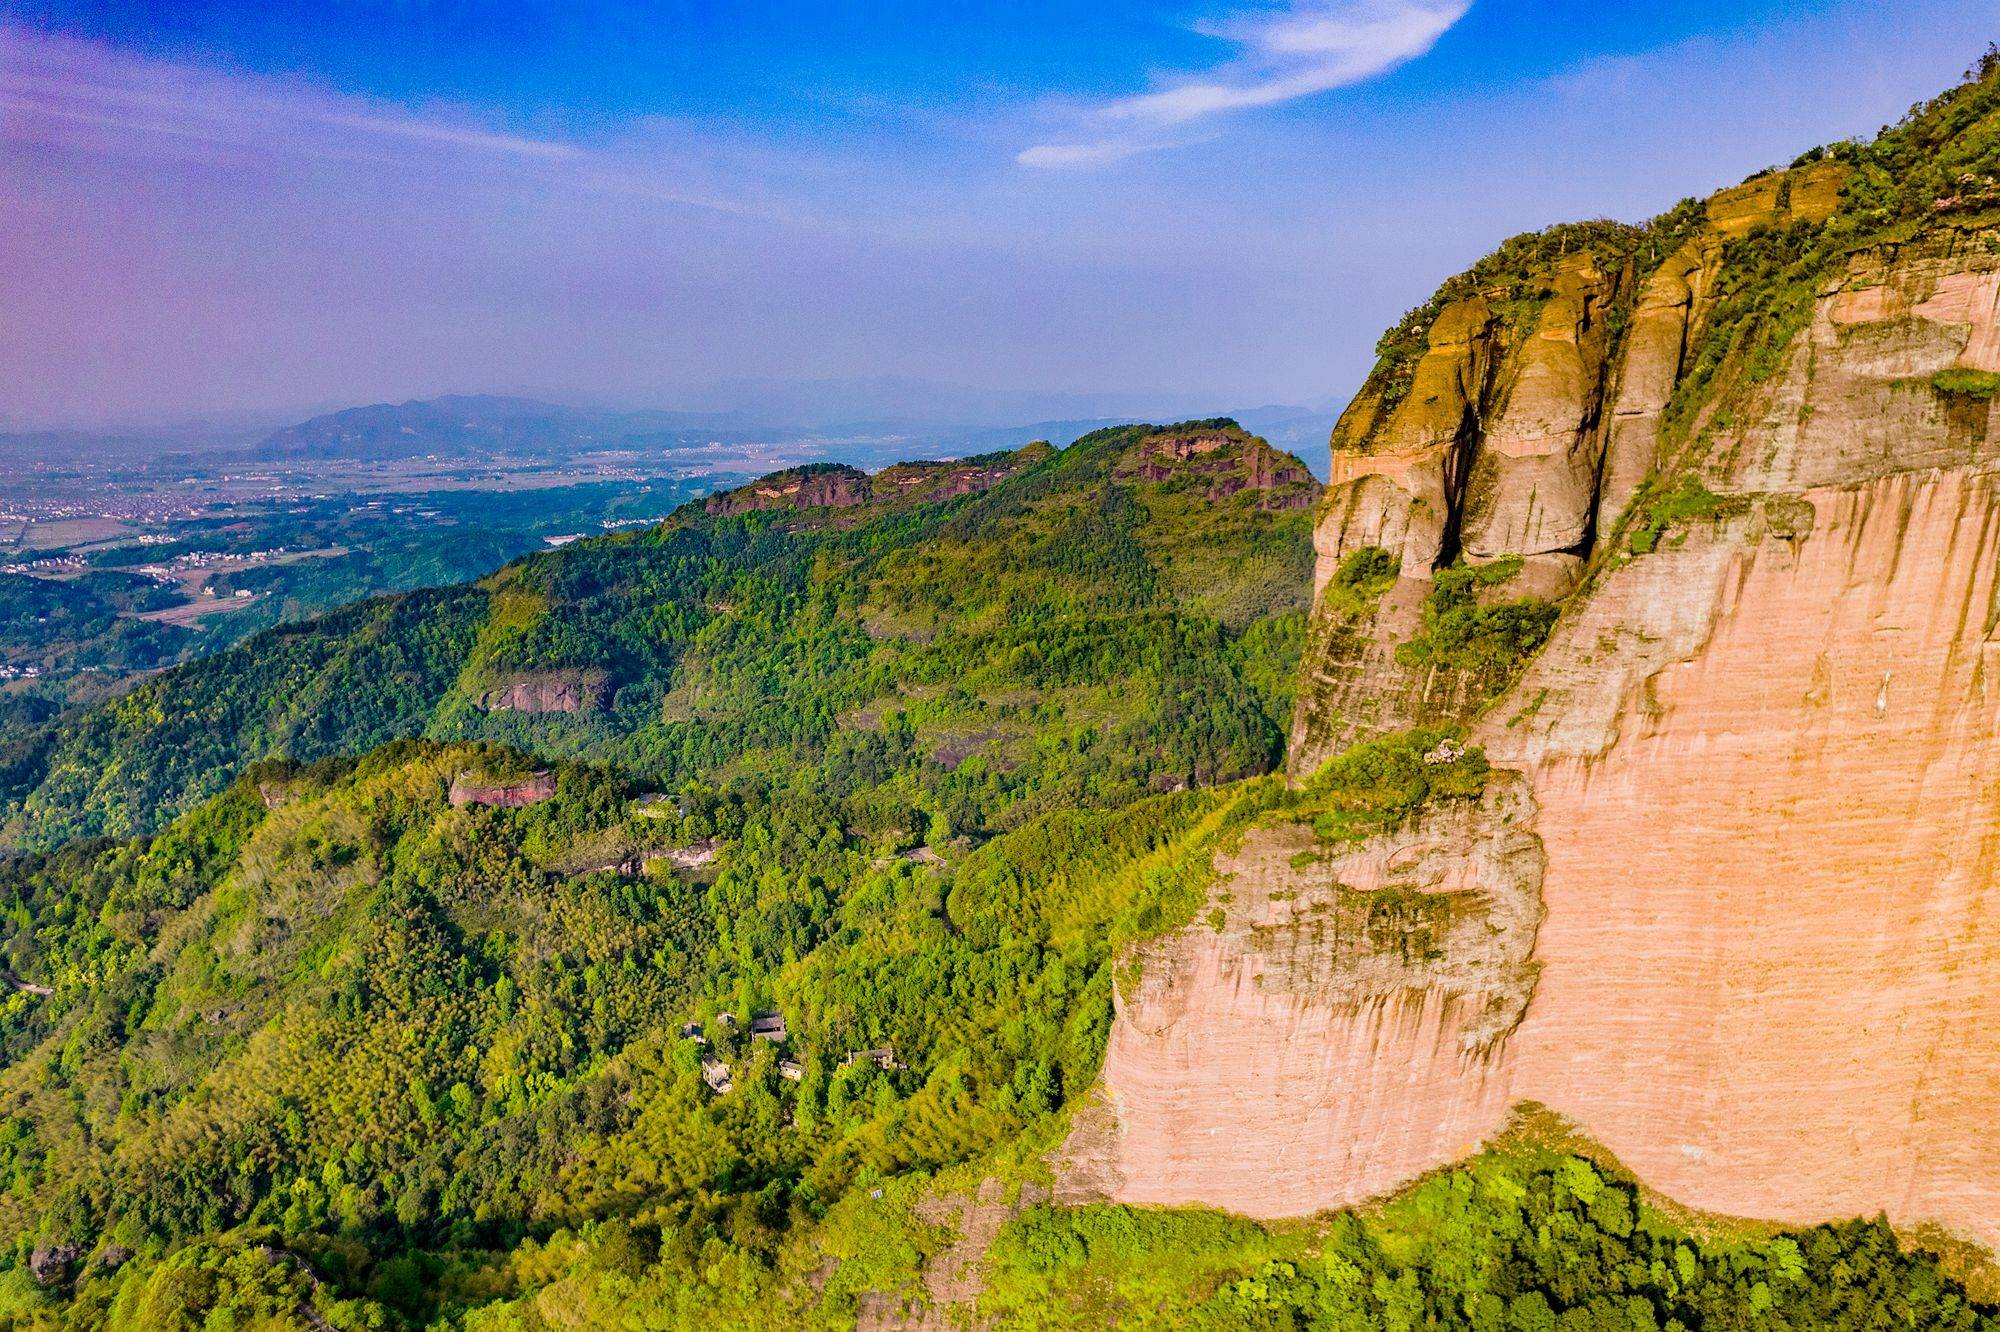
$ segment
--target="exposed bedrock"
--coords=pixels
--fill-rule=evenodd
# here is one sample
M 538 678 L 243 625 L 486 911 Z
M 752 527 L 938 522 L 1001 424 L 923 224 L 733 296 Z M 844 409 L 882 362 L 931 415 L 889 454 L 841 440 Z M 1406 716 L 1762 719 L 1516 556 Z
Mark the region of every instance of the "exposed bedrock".
M 1640 485 L 1658 464 L 1663 416 L 1684 367 L 1688 344 L 1709 302 L 1709 294 L 1720 263 L 1721 247 L 1713 237 L 1704 235 L 1690 241 L 1666 261 L 1642 286 L 1625 339 L 1617 391 L 1607 434 L 1599 490 L 1598 525 L 1608 530 L 1629 506 Z
M 2000 695 L 1990 683 L 2000 531 L 1992 477 L 1957 472 L 1888 478 L 1852 489 L 1814 492 L 1815 534 L 1798 547 L 1774 538 L 1715 563 L 1693 556 L 1690 577 L 1707 567 L 1717 616 L 1706 644 L 1628 692 L 1610 747 L 1597 756 L 1548 745 L 1530 770 L 1548 857 L 1538 996 L 1509 1051 L 1513 1098 L 1539 1099 L 1577 1119 L 1653 1186 L 1698 1208 L 1799 1222 L 1883 1211 L 1902 1224 L 1936 1220 L 1994 1246 L 2000 1238 L 2000 973 L 1994 880 L 2000 841 Z
M 1481 715 L 1474 730 L 1522 815 L 1458 831 L 1425 860 L 1436 883 L 1476 883 L 1491 902 L 1506 838 L 1538 848 L 1531 951 L 1510 953 L 1522 929 L 1446 937 L 1415 967 L 1326 935 L 1322 872 L 1347 885 L 1336 906 L 1376 883 L 1357 861 L 1310 861 L 1309 829 L 1260 832 L 1224 863 L 1225 927 L 1199 922 L 1142 957 L 1142 982 L 1119 998 L 1099 1114 L 1078 1121 L 1072 1186 L 1131 1200 L 1205 1202 L 1267 1217 L 1360 1202 L 1469 1152 L 1525 1100 L 1571 1116 L 1654 1188 L 1693 1207 L 1795 1224 L 1883 1212 L 1901 1226 L 1935 1222 L 1993 1249 L 2000 1240 L 2000 754 L 2000 401 L 1974 373 L 2000 369 L 2000 259 L 1974 240 L 1948 238 L 1859 257 L 1821 292 L 1773 373 L 1714 412 L 1702 481 L 1727 501 L 1670 531 L 1649 554 L 1606 561 L 1509 695 Z M 1449 713 L 1453 702 L 1391 660 L 1427 585 L 1405 578 L 1363 615 L 1321 598 L 1301 687 L 1293 754 L 1322 759 L 1358 734 Z M 1680 254 L 1641 291 L 1625 364 L 1606 384 L 1613 419 L 1642 420 L 1664 403 L 1703 312 L 1707 251 Z M 1514 1001 L 1469 968 L 1497 942 L 1526 995 L 1517 1023 L 1495 1020 Z
M 1333 437 L 1330 478 L 1315 533 L 1316 581 L 1322 588 L 1341 558 L 1360 547 L 1378 546 L 1397 554 L 1407 575 L 1425 579 L 1443 556 L 1452 533 L 1467 453 L 1496 361 L 1495 320 L 1484 298 L 1475 297 L 1446 305 L 1429 329 L 1427 350 L 1419 357 L 1401 401 L 1386 406 L 1381 385 L 1366 388 L 1337 423 Z
M 588 713 L 605 707 L 611 691 L 608 674 L 600 670 L 585 671 L 556 671 L 527 673 L 493 685 L 481 691 L 475 701 L 481 709 L 489 712 L 510 711 L 525 713 Z
M 553 798 L 556 793 L 555 777 L 548 770 L 539 770 L 529 775 L 513 778 L 492 778 L 469 772 L 462 772 L 454 777 L 448 789 L 448 801 L 454 808 L 473 804 L 508 808 L 523 807 Z
M 1528 337 L 1511 357 L 1499 411 L 1477 442 L 1462 505 L 1462 548 L 1470 561 L 1490 561 L 1514 554 L 1535 555 L 1580 549 L 1591 527 L 1598 472 L 1597 423 L 1606 374 L 1608 305 L 1615 294 L 1616 279 L 1600 270 L 1587 254 L 1578 254 L 1558 266 L 1551 279 L 1553 291 Z
M 1234 900 L 1223 932 L 1199 923 L 1143 958 L 1142 984 L 1122 1000 L 1103 1072 L 1109 1124 L 1072 1146 L 1104 1193 L 1136 1202 L 1203 1202 L 1265 1217 L 1357 1203 L 1471 1151 L 1520 1100 L 1539 1100 L 1577 1120 L 1650 1184 L 1694 1207 L 1800 1223 L 1885 1210 L 1897 1223 L 1939 1222 L 1992 1246 L 2000 1238 L 2000 929 L 1991 887 L 2000 862 L 2000 692 L 1990 688 L 2000 516 L 1991 477 L 1954 472 L 1900 476 L 1810 495 L 1814 534 L 1801 544 L 1771 533 L 1745 548 L 1726 534 L 1631 565 L 1618 596 L 1594 597 L 1522 688 L 1560 691 L 1594 668 L 1609 671 L 1611 702 L 1532 729 L 1494 721 L 1482 737 L 1497 760 L 1525 763 L 1535 816 L 1506 834 L 1539 837 L 1541 918 L 1529 957 L 1507 963 L 1533 987 L 1518 1029 L 1496 1032 L 1491 985 L 1448 970 L 1484 955 L 1449 938 L 1438 975 L 1368 971 L 1327 943 L 1289 842 L 1253 839 L 1225 868 Z M 1462 882 L 1485 884 L 1495 838 L 1462 832 Z
M 1521 1018 L 1535 981 L 1530 956 L 1540 912 L 1541 847 L 1524 825 L 1530 811 L 1524 782 L 1502 776 L 1477 804 L 1447 807 L 1355 848 L 1329 850 L 1305 824 L 1256 830 L 1218 864 L 1222 873 L 1200 925 L 1144 951 L 1137 991 L 1122 994 L 1103 1073 L 1109 1113 L 1085 1117 L 1066 1151 L 1070 1176 L 1124 1200 L 1165 1204 L 1203 1202 L 1257 1215 L 1303 1214 L 1325 1206 L 1330 1180 L 1359 1197 L 1393 1187 L 1430 1164 L 1470 1151 L 1505 1104 L 1505 1079 L 1488 1081 L 1488 1056 Z M 1402 1113 L 1410 1102 L 1439 1108 L 1433 1116 Z

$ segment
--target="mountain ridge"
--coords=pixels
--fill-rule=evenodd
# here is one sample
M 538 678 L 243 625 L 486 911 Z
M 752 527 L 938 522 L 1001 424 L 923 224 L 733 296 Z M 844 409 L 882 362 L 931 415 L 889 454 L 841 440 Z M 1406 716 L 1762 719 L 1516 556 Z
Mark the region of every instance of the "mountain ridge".
M 1172 433 L 1148 426 L 1100 431 L 1063 451 L 1029 448 L 988 461 L 898 465 L 875 475 L 891 491 L 860 508 L 808 504 L 773 510 L 756 494 L 807 477 L 844 478 L 858 501 L 866 473 L 824 463 L 683 507 L 657 531 L 598 538 L 528 558 L 479 583 L 376 600 L 261 635 L 239 648 L 170 673 L 116 702 L 17 741 L 0 760 L 13 811 L 12 837 L 34 827 L 45 841 L 61 827 L 127 830 L 135 824 L 71 824 L 71 813 L 105 818 L 110 791 L 125 810 L 184 808 L 184 796 L 288 735 L 308 759 L 364 749 L 407 734 L 479 735 L 565 751 L 692 719 L 655 721 L 661 695 L 672 717 L 695 685 L 668 687 L 676 655 L 695 643 L 694 626 L 747 609 L 721 589 L 704 593 L 695 581 L 734 578 L 737 560 L 768 566 L 789 598 L 806 572 L 786 545 L 790 533 L 837 543 L 863 540 L 869 524 L 885 524 L 892 545 L 977 530 L 983 512 L 1031 542 L 1076 541 L 1075 553 L 1038 556 L 1061 583 L 1088 577 L 1070 562 L 1102 542 L 1132 573 L 1103 570 L 1116 604 L 1198 606 L 1234 629 L 1291 605 L 1303 610 L 1306 508 L 1318 487 L 1305 468 L 1225 423 L 1210 421 L 1201 439 L 1228 449 L 1154 464 L 1149 475 L 1115 476 L 1126 452 Z M 482 711 L 478 701 L 524 680 L 558 688 L 587 677 L 587 695 L 608 707 L 548 714 Z M 891 624 L 951 612 L 947 588 L 897 592 L 909 609 L 854 607 L 886 652 L 898 641 Z M 685 617 L 669 648 L 637 626 L 660 609 L 635 605 L 636 577 Z M 1005 574 L 999 586 L 982 570 L 969 594 L 1037 599 L 1013 581 L 1034 576 L 1032 563 Z M 1238 567 L 1220 582 L 1202 577 L 1201 552 L 1239 548 Z M 241 741 L 216 737 L 214 708 L 239 718 Z M 147 740 L 151 728 L 182 713 L 174 742 Z M 1259 534 L 1267 522 L 1297 536 L 1272 545 Z M 628 638 L 606 639 L 603 618 L 628 626 Z M 615 699 L 622 686 L 637 686 L 649 702 Z M 32 793 L 43 785 L 78 793 L 48 800 Z M 172 700 L 184 681 L 196 692 L 185 706 Z M 241 681 L 269 679 L 241 697 Z M 1150 496 L 1151 510 L 1122 497 Z M 936 633 L 927 617 L 918 638 Z

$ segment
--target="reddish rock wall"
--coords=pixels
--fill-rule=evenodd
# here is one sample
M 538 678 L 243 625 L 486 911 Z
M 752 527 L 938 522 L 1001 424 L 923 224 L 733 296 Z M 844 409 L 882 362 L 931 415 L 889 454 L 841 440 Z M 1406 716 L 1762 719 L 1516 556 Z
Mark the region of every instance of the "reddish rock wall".
M 1121 996 L 1104 1072 L 1102 1112 L 1081 1117 L 1068 1154 L 1069 1195 L 1215 1204 L 1259 1216 L 1293 1215 L 1362 1201 L 1468 1152 L 1521 1101 L 1540 1101 L 1574 1119 L 1656 1189 L 1697 1208 L 1797 1223 L 1884 1212 L 1899 1225 L 1934 1221 L 1995 1249 L 2000 1242 L 2000 774 L 2000 445 L 1991 429 L 1995 405 L 1934 392 L 1929 377 L 1945 367 L 1981 368 L 2000 355 L 2000 261 L 1975 250 L 1911 248 L 1857 263 L 1827 291 L 1775 378 L 1732 406 L 1706 482 L 1732 498 L 1722 517 L 1677 531 L 1652 554 L 1604 567 L 1511 695 L 1483 715 L 1474 736 L 1526 792 L 1519 826 L 1545 854 L 1532 952 L 1514 973 L 1532 984 L 1519 1024 L 1492 1035 L 1495 1003 L 1516 992 L 1466 968 L 1485 947 L 1454 934 L 1431 964 L 1397 975 L 1343 953 L 1283 904 L 1302 888 L 1282 849 L 1250 838 L 1214 894 L 1231 919 L 1221 931 L 1204 921 L 1147 951 L 1141 984 Z M 1306 675 L 1301 735 L 1332 747 L 1340 726 L 1316 729 L 1313 696 L 1348 709 L 1416 687 L 1374 670 L 1411 613 L 1402 587 Z M 1491 825 L 1458 838 L 1464 873 L 1439 882 L 1486 899 L 1490 924 L 1508 918 Z M 1664 365 L 1683 332 L 1679 293 L 1654 290 L 1657 336 L 1635 341 Z M 1322 516 L 1336 550 L 1374 521 L 1352 486 Z M 1658 383 L 1624 399 L 1634 421 L 1657 413 Z M 1382 714 L 1432 708 L 1421 693 Z
M 552 798 L 557 793 L 554 775 L 545 770 L 524 778 L 505 781 L 481 780 L 469 774 L 460 773 L 449 786 L 448 800 L 453 807 L 462 807 L 471 804 L 504 807 L 521 807 Z

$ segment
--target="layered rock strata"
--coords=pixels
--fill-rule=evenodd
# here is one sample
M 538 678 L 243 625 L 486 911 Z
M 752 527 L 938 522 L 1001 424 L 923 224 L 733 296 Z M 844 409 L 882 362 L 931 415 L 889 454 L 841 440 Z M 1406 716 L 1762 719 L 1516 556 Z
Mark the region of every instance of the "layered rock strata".
M 536 804 L 551 798 L 556 794 L 556 781 L 552 773 L 546 770 L 540 770 L 528 776 L 508 779 L 490 778 L 472 773 L 459 773 L 451 782 L 447 795 L 449 804 L 455 807 L 474 805 L 515 808 Z

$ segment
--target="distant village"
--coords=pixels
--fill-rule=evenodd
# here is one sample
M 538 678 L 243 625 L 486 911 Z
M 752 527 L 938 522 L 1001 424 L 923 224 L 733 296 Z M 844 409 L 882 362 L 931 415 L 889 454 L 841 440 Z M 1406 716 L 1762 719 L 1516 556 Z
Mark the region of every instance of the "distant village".
M 803 1080 L 805 1066 L 787 1053 L 789 1037 L 784 1016 L 778 1009 L 752 1013 L 747 1030 L 750 1038 L 773 1044 L 780 1053 L 776 1068 L 782 1078 L 793 1081 Z M 707 1053 L 701 1060 L 702 1079 L 713 1094 L 726 1095 L 734 1090 L 734 1073 L 727 1061 Z M 897 1060 L 891 1046 L 845 1052 L 839 1066 L 844 1068 L 867 1062 L 884 1071 L 898 1071 L 907 1067 Z M 681 1027 L 680 1036 L 701 1049 L 710 1049 L 710 1043 L 701 1024 L 690 1021 Z M 734 1013 L 724 1012 L 717 1016 L 718 1025 L 733 1029 L 738 1021 Z
M 522 776 L 499 781 L 471 771 L 460 771 L 451 782 L 447 798 L 454 807 L 473 805 L 513 808 L 539 803 L 556 795 L 556 784 L 551 769 L 539 769 Z M 717 838 L 703 838 L 686 846 L 647 850 L 576 868 L 574 873 L 613 872 L 637 876 L 662 863 L 682 872 L 712 864 L 723 849 Z M 751 1040 L 769 1043 L 778 1051 L 777 1071 L 785 1080 L 802 1081 L 806 1069 L 790 1049 L 790 1035 L 783 1012 L 775 1009 L 752 1012 L 745 1032 Z M 734 1090 L 736 1071 L 714 1048 L 701 1022 L 690 1020 L 680 1028 L 680 1037 L 704 1051 L 700 1068 L 703 1080 L 714 1095 L 726 1095 Z M 633 813 L 643 818 L 686 817 L 687 802 L 668 793 L 643 793 L 633 801 Z M 838 1067 L 866 1063 L 888 1073 L 905 1069 L 891 1045 L 845 1051 Z M 940 858 L 926 846 L 907 858 L 924 863 L 940 863 Z M 731 1012 L 717 1014 L 716 1023 L 733 1033 L 740 1020 Z

